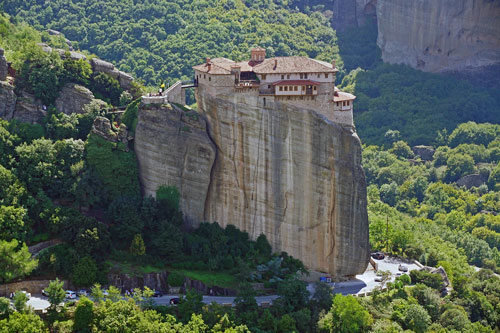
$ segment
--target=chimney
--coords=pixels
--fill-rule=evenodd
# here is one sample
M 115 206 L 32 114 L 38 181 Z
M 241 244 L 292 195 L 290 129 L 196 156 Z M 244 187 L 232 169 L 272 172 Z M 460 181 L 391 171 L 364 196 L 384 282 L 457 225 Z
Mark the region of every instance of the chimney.
M 277 67 L 277 58 L 275 58 L 274 61 L 274 71 Z
M 209 64 L 211 60 L 208 56 L 206 59 L 206 64 Z
M 333 69 L 337 68 L 336 67 L 336 60 L 334 59 L 333 58 L 332 63 Z

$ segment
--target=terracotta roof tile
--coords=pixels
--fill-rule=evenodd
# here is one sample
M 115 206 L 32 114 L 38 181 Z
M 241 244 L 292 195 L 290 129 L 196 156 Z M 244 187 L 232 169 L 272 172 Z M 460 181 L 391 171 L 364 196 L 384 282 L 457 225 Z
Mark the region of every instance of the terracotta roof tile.
M 302 56 L 295 56 L 293 57 L 279 57 L 266 59 L 260 64 L 256 65 L 253 69 L 255 73 L 263 74 L 280 73 L 333 73 L 339 70 L 334 69 L 332 65 L 325 62 L 312 59 Z
M 334 95 L 334 102 L 338 102 L 350 100 L 353 100 L 357 97 L 349 93 L 338 91 L 338 92 L 336 91 Z
M 302 56 L 298 56 L 294 57 L 284 57 L 268 58 L 261 62 L 248 61 L 236 62 L 226 58 L 217 58 L 209 60 L 211 64 L 210 69 L 207 64 L 203 64 L 192 67 L 199 71 L 212 74 L 231 74 L 231 66 L 240 66 L 242 72 L 248 72 L 253 71 L 259 74 L 284 73 L 333 73 L 339 71 L 328 63 L 323 61 L 312 59 Z

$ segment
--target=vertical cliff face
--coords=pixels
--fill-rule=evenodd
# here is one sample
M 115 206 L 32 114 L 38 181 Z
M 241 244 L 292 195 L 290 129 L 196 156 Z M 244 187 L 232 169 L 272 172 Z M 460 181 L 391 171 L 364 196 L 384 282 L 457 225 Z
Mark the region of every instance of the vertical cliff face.
M 181 196 L 180 207 L 184 213 L 188 223 L 194 226 L 203 221 L 205 202 L 210 181 L 212 167 L 215 157 L 216 151 L 214 146 L 207 134 L 205 121 L 194 112 L 190 113 L 164 105 L 162 106 L 149 105 L 142 106 L 138 115 L 138 122 L 135 135 L 134 148 L 138 160 L 140 181 L 144 194 L 154 196 L 158 187 L 162 185 L 173 185 L 179 189 Z
M 349 28 L 362 26 L 368 17 L 374 17 L 376 12 L 376 4 L 377 0 L 335 0 L 330 4 L 326 3 L 326 9 L 331 9 L 333 12 L 332 25 L 337 31 L 342 31 Z
M 385 62 L 407 64 L 415 68 L 430 72 L 451 71 L 461 71 L 485 66 L 500 63 L 500 1 L 492 0 L 378 0 L 377 5 L 378 35 L 378 44 L 382 51 L 382 57 Z
M 244 94 L 212 96 L 200 86 L 196 93 L 200 115 L 165 106 L 142 105 L 140 109 L 135 139 L 135 151 L 138 158 L 141 183 L 145 194 L 154 194 L 159 186 L 165 184 L 177 186 L 181 193 L 181 207 L 192 225 L 202 221 L 217 221 L 223 226 L 230 224 L 248 232 L 253 239 L 264 233 L 275 251 L 285 251 L 304 262 L 308 268 L 329 273 L 338 278 L 354 275 L 365 271 L 369 257 L 368 226 L 365 177 L 361 164 L 361 145 L 356 133 L 331 122 L 316 112 L 276 103 L 270 108 L 257 107 L 251 96 Z
M 262 233 L 266 235 L 274 250 L 285 251 L 303 261 L 309 268 L 330 273 L 336 276 L 350 276 L 363 272 L 366 268 L 369 253 L 365 178 L 361 163 L 361 146 L 356 134 L 333 123 L 314 112 L 278 103 L 271 109 L 254 107 L 248 96 L 223 96 L 215 98 L 205 92 L 199 87 L 196 95 L 200 112 L 207 117 L 209 135 L 218 148 L 204 211 L 205 220 L 217 221 L 223 225 L 232 224 L 249 233 L 254 239 Z

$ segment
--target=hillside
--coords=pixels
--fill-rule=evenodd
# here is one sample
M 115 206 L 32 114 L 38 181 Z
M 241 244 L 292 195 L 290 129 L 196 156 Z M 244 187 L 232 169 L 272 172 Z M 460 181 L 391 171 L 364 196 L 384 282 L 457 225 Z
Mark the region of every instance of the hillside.
M 182 224 L 186 208 L 180 205 L 181 190 L 170 183 L 157 189 L 155 198 L 143 195 L 140 187 L 137 144 L 132 137 L 137 131 L 142 143 L 155 140 L 169 153 L 191 147 L 197 142 L 184 143 L 202 128 L 197 111 L 169 104 L 149 113 L 149 123 L 138 122 L 148 114 L 141 109 L 139 96 L 143 87 L 135 84 L 126 89 L 113 75 L 99 70 L 94 56 L 83 50 L 86 60 L 72 58 L 67 40 L 35 29 L 11 17 L 0 15 L 0 44 L 17 74 L 0 83 L 0 96 L 15 94 L 25 113 L 34 119 L 0 119 L 0 282 L 5 292 L 12 281 L 47 279 L 50 307 L 41 317 L 27 307 L 25 293 L 16 293 L 12 301 L 0 296 L 0 332 L 229 332 L 338 332 L 496 332 L 500 327 L 500 124 L 464 122 L 471 119 L 498 121 L 498 93 L 453 77 L 422 73 L 407 67 L 382 64 L 370 28 L 339 34 L 339 51 L 349 74 L 344 76 L 343 87 L 358 94 L 358 130 L 364 145 L 361 153 L 358 139 L 313 114 L 292 115 L 292 109 L 270 117 L 268 146 L 256 151 L 249 150 L 237 166 L 231 155 L 223 156 L 227 172 L 220 172 L 221 177 L 241 170 L 248 177 L 254 174 L 246 160 L 270 161 L 273 172 L 262 176 L 265 191 L 275 185 L 265 210 L 282 196 L 288 211 L 306 212 L 306 200 L 329 200 L 340 207 L 332 210 L 333 214 L 356 207 L 349 199 L 367 203 L 371 249 L 440 268 L 443 275 L 416 270 L 387 282 L 388 274 L 381 272 L 383 280 L 370 296 L 360 297 L 336 295 L 326 283 L 315 283 L 313 295 L 304 281 L 305 265 L 285 252 L 274 253 L 266 235 L 254 239 L 230 223 L 222 227 L 214 221 L 202 222 L 192 231 Z M 138 281 L 138 287 L 162 279 L 171 293 L 180 288 L 179 305 L 156 305 L 151 289 L 134 290 L 131 296 L 121 296 L 124 279 Z M 298 201 L 293 208 L 273 178 L 287 174 L 278 166 L 287 164 L 296 171 Z M 218 146 L 246 150 L 250 145 L 237 146 L 236 129 L 228 126 L 212 129 Z M 239 293 L 232 307 L 220 304 L 204 305 L 202 295 L 191 286 L 219 295 L 228 290 Z M 295 120 L 293 128 L 307 129 L 285 148 L 273 130 L 286 120 Z M 269 2 L 251 2 L 256 15 L 283 13 L 283 18 L 306 17 Z M 56 278 L 71 283 L 71 288 L 91 288 L 92 296 L 60 305 L 66 294 Z M 347 176 L 335 182 L 349 193 L 334 196 L 323 189 L 326 170 Z M 79 96 L 82 91 L 94 97 L 80 109 L 58 101 L 69 89 Z M 168 121 L 178 140 L 153 132 L 166 116 L 183 118 L 184 124 Z M 228 188 L 212 190 L 213 201 L 240 199 L 240 191 L 221 196 Z M 221 118 L 223 101 L 207 101 L 210 119 Z M 32 257 L 27 247 L 49 240 L 57 244 Z M 278 296 L 271 305 L 259 306 L 254 298 L 259 292 Z M 351 188 L 361 177 L 360 153 L 369 193 Z M 184 2 L 185 8 L 207 8 L 207 2 Z M 245 142 L 260 142 L 256 130 L 247 132 Z M 193 176 L 200 159 L 183 164 Z M 236 1 L 221 1 L 218 5 L 239 8 L 244 4 Z M 297 222 L 316 222 L 315 213 L 299 218 Z M 287 162 L 290 151 L 300 158 L 297 166 Z M 229 106 L 224 123 L 230 124 L 235 111 Z M 484 102 L 467 103 L 463 91 Z M 308 167 L 299 166 L 306 159 L 323 163 Z M 410 147 L 410 144 L 432 142 L 434 147 Z M 37 43 L 52 47 L 63 51 L 46 52 Z M 250 189 L 250 178 L 234 178 Z M 308 150 L 304 138 L 309 138 L 318 145 Z M 109 286 L 111 272 L 116 276 L 117 287 Z M 116 16 L 121 15 L 119 2 L 115 3 Z M 347 229 L 331 232 L 336 233 L 354 234 Z M 177 63 L 180 73 L 185 70 L 184 63 Z M 308 169 L 322 174 L 313 178 Z M 196 147 L 195 157 L 204 157 Z M 227 204 L 227 213 L 237 210 Z M 319 154 L 315 149 L 335 152 Z M 0 57 L 3 72 L 7 63 Z M 0 98 L 0 112 L 6 103 Z M 33 15 L 42 7 L 32 7 Z M 432 103 L 426 101 L 425 96 L 432 96 Z M 340 153 L 344 149 L 356 156 Z M 181 164 L 179 157 L 170 162 Z M 150 125 L 149 132 L 140 126 Z
M 124 1 L 113 0 L 96 2 L 89 0 L 82 1 L 60 0 L 48 2 L 40 0 L 20 1 L 8 1 L 3 4 L 4 11 L 25 21 L 36 28 L 43 29 L 51 28 L 62 32 L 80 48 L 89 50 L 105 60 L 112 61 L 122 70 L 128 72 L 150 84 L 156 84 L 163 80 L 170 82 L 179 79 L 188 80 L 192 78 L 192 67 L 207 57 L 227 57 L 231 59 L 243 59 L 251 46 L 259 45 L 266 48 L 269 56 L 304 55 L 330 62 L 332 58 L 338 54 L 335 32 L 329 28 L 327 20 L 318 13 L 308 15 L 298 12 L 291 12 L 278 2 L 268 1 L 216 0 L 218 1 L 158 0 L 144 2 L 128 0 Z

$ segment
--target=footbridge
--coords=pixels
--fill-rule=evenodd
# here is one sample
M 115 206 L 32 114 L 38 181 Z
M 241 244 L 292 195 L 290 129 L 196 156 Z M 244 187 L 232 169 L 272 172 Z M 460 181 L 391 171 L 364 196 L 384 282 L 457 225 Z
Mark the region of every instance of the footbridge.
M 195 79 L 195 81 L 178 81 L 161 93 L 155 94 L 149 94 L 141 97 L 144 104 L 157 104 L 176 103 L 182 105 L 186 105 L 185 96 L 185 89 L 197 87 L 197 83 Z

